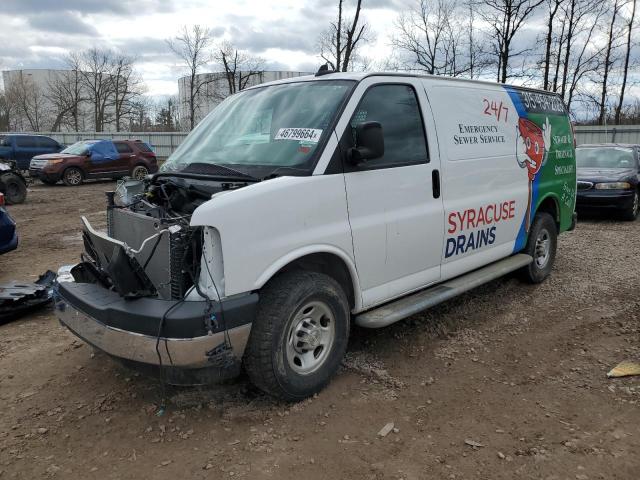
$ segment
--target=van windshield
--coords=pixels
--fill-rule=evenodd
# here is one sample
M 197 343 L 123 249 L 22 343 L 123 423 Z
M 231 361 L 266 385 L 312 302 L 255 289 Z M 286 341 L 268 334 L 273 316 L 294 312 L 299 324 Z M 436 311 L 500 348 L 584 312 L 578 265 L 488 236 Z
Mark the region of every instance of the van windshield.
M 578 168 L 633 168 L 635 165 L 634 153 L 631 148 L 611 147 L 587 147 L 576 149 L 576 160 Z
M 240 171 L 254 175 L 274 171 L 279 168 L 309 173 L 319 149 L 328 135 L 334 119 L 348 93 L 356 83 L 351 81 L 312 81 L 276 85 L 247 90 L 227 98 L 208 115 L 188 136 L 162 167 L 162 171 L 182 171 L 188 168 L 192 173 L 211 164 L 228 166 Z

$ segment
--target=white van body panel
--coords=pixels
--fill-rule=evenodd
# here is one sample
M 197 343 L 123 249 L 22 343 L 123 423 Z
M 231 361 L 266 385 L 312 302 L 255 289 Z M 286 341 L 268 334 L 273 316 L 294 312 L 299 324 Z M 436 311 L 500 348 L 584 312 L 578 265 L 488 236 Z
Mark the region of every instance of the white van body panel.
M 354 291 L 359 292 L 346 206 L 344 176 L 339 174 L 302 177 L 281 177 L 251 185 L 213 198 L 196 209 L 191 219 L 191 226 L 212 226 L 220 233 L 224 270 L 225 297 L 259 289 L 281 268 L 291 261 L 310 253 L 326 252 L 336 254 L 345 262 L 355 281 Z M 356 308 L 360 308 L 361 300 L 356 292 Z
M 518 115 L 506 90 L 500 86 L 469 83 L 458 83 L 429 79 L 424 81 L 433 108 L 442 154 L 442 187 L 444 207 L 445 231 L 442 253 L 442 281 L 454 277 L 512 254 L 525 213 L 528 199 L 527 175 L 526 170 L 520 167 L 516 159 L 516 150 Z M 496 208 L 503 211 L 506 203 L 508 219 L 469 228 L 461 228 L 460 215 L 478 215 L 481 208 L 486 213 L 496 216 Z M 481 234 L 487 234 L 480 243 L 490 235 L 485 231 L 495 226 L 493 244 L 469 247 L 469 236 L 474 234 L 474 241 Z M 453 246 L 461 234 L 467 238 L 465 252 Z M 485 113 L 485 108 L 495 104 L 500 113 L 488 110 L 491 114 Z

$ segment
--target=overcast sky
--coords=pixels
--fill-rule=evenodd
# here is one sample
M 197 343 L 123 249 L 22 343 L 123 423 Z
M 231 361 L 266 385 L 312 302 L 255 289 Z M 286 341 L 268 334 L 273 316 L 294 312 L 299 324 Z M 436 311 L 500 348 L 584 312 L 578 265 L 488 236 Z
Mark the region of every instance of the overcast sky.
M 165 39 L 175 35 L 181 26 L 199 23 L 209 27 L 218 40 L 229 39 L 238 47 L 266 58 L 268 70 L 315 71 L 321 63 L 316 46 L 318 35 L 336 15 L 336 0 L 37 0 L 0 0 L 0 69 L 37 68 L 62 68 L 64 55 L 69 51 L 84 49 L 93 46 L 120 49 L 139 58 L 138 67 L 152 95 L 177 93 L 177 78 L 183 73 L 177 60 L 169 52 Z M 376 32 L 376 42 L 363 53 L 370 57 L 381 58 L 389 54 L 388 35 L 397 14 L 409 0 L 367 0 L 365 17 Z

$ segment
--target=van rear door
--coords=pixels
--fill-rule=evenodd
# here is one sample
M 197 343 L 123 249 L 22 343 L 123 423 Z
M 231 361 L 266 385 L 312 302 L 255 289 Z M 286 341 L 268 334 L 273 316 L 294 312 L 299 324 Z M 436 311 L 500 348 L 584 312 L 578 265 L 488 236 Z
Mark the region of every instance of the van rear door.
M 355 260 L 362 291 L 363 307 L 370 307 L 420 288 L 439 280 L 443 232 L 443 205 L 437 187 L 439 157 L 435 139 L 427 136 L 427 129 L 433 132 L 432 117 L 421 81 L 414 78 L 384 77 L 371 77 L 362 81 L 355 91 L 337 128 L 343 153 L 355 145 L 354 132 L 358 123 L 376 121 L 382 125 L 385 147 L 384 156 L 353 166 L 343 154 L 349 221 L 351 225 Z

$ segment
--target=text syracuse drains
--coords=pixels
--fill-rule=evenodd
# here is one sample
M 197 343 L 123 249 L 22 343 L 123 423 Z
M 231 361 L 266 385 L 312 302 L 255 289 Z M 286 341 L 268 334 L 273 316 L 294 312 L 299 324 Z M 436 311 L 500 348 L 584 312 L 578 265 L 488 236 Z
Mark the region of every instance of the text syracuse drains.
M 467 234 L 461 233 L 455 237 L 446 238 L 445 258 L 465 253 L 470 250 L 493 244 L 495 240 L 496 223 L 514 218 L 515 214 L 515 200 L 511 200 L 500 203 L 489 204 L 478 208 L 472 208 L 461 211 L 456 211 L 449 213 L 447 234 L 453 235 L 464 230 L 481 228 Z

